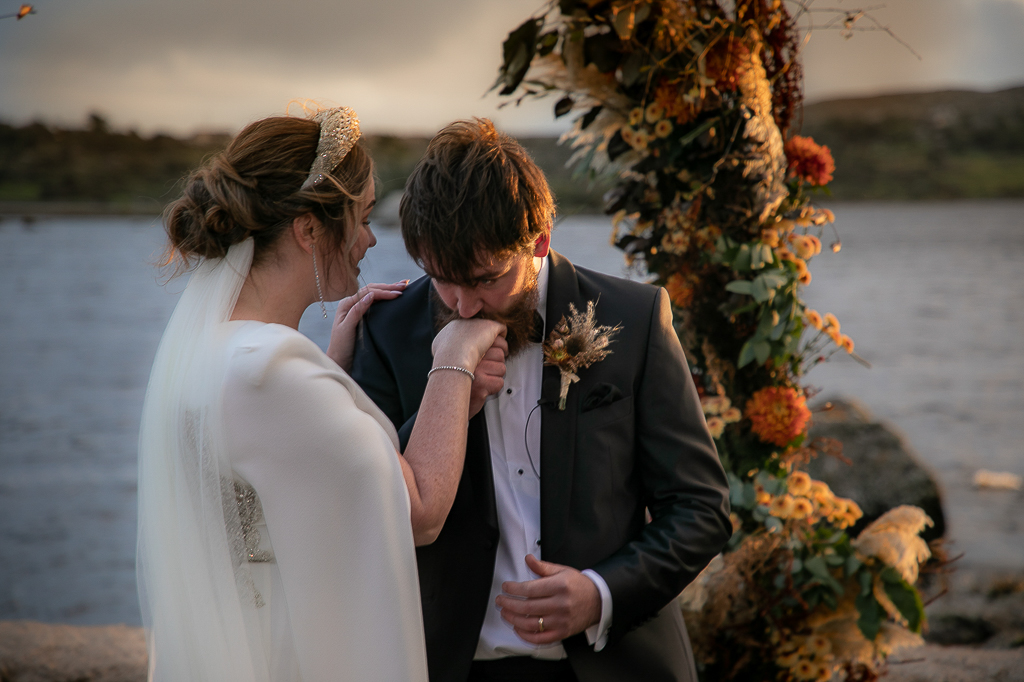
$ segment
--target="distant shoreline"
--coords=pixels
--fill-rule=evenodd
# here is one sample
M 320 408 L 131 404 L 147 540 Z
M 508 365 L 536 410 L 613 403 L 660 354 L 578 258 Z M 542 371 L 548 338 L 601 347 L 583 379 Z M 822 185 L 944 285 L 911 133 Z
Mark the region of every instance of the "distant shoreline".
M 163 208 L 150 203 L 126 204 L 117 203 L 61 201 L 51 202 L 0 202 L 0 221 L 17 220 L 32 220 L 51 217 L 156 217 L 161 214 Z M 1011 203 L 1020 202 L 1024 197 L 1001 197 L 983 198 L 979 197 L 945 198 L 926 197 L 922 198 L 873 198 L 854 199 L 817 196 L 814 203 L 823 206 L 854 204 L 916 204 Z M 599 208 L 588 206 L 569 206 L 559 214 L 562 218 L 577 215 L 603 215 Z M 382 227 L 398 227 L 394 222 L 381 218 L 375 223 Z
M 159 216 L 163 207 L 152 202 L 128 204 L 120 203 L 68 201 L 20 202 L 0 201 L 0 219 L 30 218 L 52 216 Z

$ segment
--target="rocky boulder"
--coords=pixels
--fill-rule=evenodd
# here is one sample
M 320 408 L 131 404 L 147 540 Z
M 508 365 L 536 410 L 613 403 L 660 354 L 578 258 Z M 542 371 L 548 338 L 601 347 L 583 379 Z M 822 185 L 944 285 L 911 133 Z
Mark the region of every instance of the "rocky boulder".
M 810 437 L 831 437 L 843 443 L 843 454 L 853 465 L 829 456 L 820 456 L 806 466 L 806 471 L 813 477 L 827 483 L 837 495 L 853 499 L 863 509 L 864 517 L 851 531 L 854 536 L 865 526 L 891 508 L 904 504 L 921 507 L 936 524 L 921 534 L 927 541 L 943 536 L 945 532 L 945 521 L 942 506 L 942 496 L 936 478 L 921 461 L 908 444 L 891 426 L 875 421 L 863 406 L 848 400 L 834 400 L 816 407 Z
M 146 682 L 148 669 L 145 636 L 141 628 L 122 625 L 81 627 L 24 621 L 0 621 L 0 681 L 5 682 Z

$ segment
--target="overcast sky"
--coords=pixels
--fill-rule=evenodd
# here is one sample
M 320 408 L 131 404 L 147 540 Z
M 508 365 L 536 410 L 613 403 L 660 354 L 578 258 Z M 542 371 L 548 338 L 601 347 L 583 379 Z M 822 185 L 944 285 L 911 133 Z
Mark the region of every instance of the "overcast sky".
M 100 112 L 118 128 L 185 133 L 197 130 L 236 130 L 247 121 L 283 111 L 290 100 L 307 98 L 355 107 L 367 132 L 430 133 L 454 119 L 475 115 L 489 116 L 512 133 L 554 133 L 563 126 L 550 120 L 554 99 L 518 109 L 496 110 L 497 96 L 483 96 L 495 78 L 504 35 L 544 4 L 541 0 L 49 0 L 37 0 L 37 13 L 20 21 L 0 20 L 0 120 L 19 123 L 35 118 L 55 123 L 78 124 L 91 111 Z M 885 34 L 859 33 L 847 41 L 834 31 L 814 31 L 804 53 L 807 98 L 811 101 L 841 96 L 958 87 L 990 90 L 1024 83 L 1024 0 L 892 0 L 873 13 L 923 56 L 921 61 Z M 818 6 L 858 7 L 867 4 L 845 0 L 818 0 Z M 0 14 L 16 11 L 20 0 L 0 0 Z

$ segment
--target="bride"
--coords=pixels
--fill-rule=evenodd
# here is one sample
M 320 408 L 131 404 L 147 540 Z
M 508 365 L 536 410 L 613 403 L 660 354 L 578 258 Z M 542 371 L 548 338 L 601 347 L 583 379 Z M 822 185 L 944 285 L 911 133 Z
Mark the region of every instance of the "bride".
M 434 361 L 414 430 L 402 455 L 393 425 L 348 376 L 358 320 L 375 299 L 400 297 L 404 284 L 371 286 L 357 292 L 358 263 L 375 241 L 367 220 L 374 201 L 372 161 L 358 142 L 358 123 L 351 109 L 325 109 L 311 119 L 278 116 L 251 123 L 219 154 L 192 175 L 182 196 L 164 213 L 172 257 L 182 266 L 196 266 L 159 344 L 144 404 L 140 438 L 138 564 L 139 591 L 150 656 L 150 679 L 168 682 L 334 680 L 426 681 L 427 674 L 414 546 L 434 540 L 453 502 L 463 463 L 472 377 L 479 362 L 503 362 L 503 326 L 488 320 L 459 320 L 448 325 L 434 338 Z M 341 299 L 327 355 L 296 330 L 301 314 L 311 303 Z

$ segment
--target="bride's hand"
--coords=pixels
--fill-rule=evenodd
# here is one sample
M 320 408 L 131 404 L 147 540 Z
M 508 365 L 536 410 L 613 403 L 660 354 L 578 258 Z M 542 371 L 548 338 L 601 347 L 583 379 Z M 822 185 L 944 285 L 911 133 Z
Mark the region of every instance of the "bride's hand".
M 356 333 L 359 322 L 374 301 L 391 300 L 401 295 L 408 284 L 408 279 L 392 284 L 371 284 L 361 289 L 355 294 L 340 300 L 332 326 L 327 355 L 347 372 L 351 371 L 354 354 Z
M 474 372 L 490 349 L 496 344 L 496 340 L 500 338 L 499 347 L 504 346 L 505 325 L 491 320 L 479 319 L 458 319 L 447 324 L 437 335 L 432 344 L 432 350 L 434 357 L 434 366 L 458 366 Z

